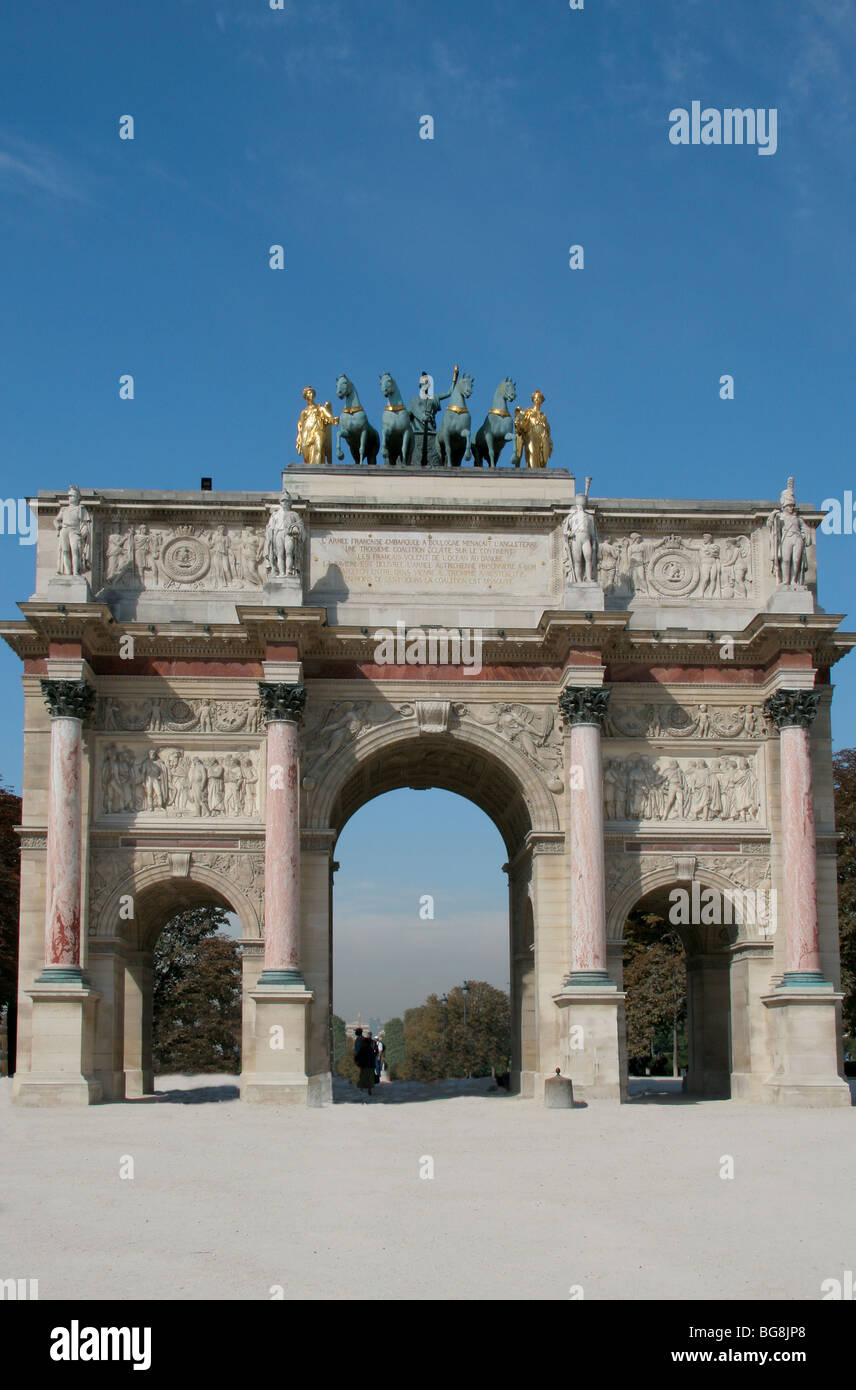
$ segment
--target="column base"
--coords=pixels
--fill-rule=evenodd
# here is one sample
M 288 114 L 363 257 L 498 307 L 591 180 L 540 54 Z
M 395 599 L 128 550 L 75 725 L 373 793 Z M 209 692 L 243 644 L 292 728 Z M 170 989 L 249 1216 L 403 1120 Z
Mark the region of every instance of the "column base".
M 136 1068 L 129 1068 L 124 1071 L 124 1099 L 135 1099 L 155 1094 L 154 1075 L 152 1070 Z
M 768 1010 L 773 1071 L 764 1081 L 760 1091 L 763 1103 L 785 1106 L 822 1107 L 842 1107 L 852 1105 L 849 1085 L 838 1073 L 837 1031 L 838 1027 L 838 1007 L 843 997 L 826 982 L 811 979 L 807 984 L 788 984 L 788 975 L 773 994 L 763 996 L 762 1001 Z M 792 972 L 791 978 L 798 978 L 804 972 Z
M 91 1105 L 102 1101 L 103 1087 L 93 1074 L 95 1031 L 95 1014 L 100 995 L 89 988 L 81 971 L 72 967 L 47 967 L 28 993 L 33 1002 L 31 1065 L 29 1071 L 16 1074 L 12 1097 L 16 1104 L 35 1106 Z
M 259 977 L 257 987 L 264 988 L 273 987 L 277 989 L 293 989 L 306 992 L 306 986 L 302 974 L 299 970 L 287 969 L 264 969 Z
M 266 976 L 293 974 L 293 972 L 263 972 L 258 987 L 248 995 L 254 1004 L 253 1036 L 254 1040 L 252 1068 L 241 1074 L 240 1091 L 242 1100 L 252 1103 L 279 1105 L 319 1105 L 332 1096 L 332 1082 L 326 1084 L 316 1076 L 308 1077 L 306 1069 L 310 1015 L 314 994 L 294 983 L 276 985 L 267 981 Z
M 595 1099 L 624 1100 L 625 1094 L 620 1062 L 619 1035 L 619 1010 L 624 1004 L 625 996 L 606 972 L 577 972 L 569 976 L 561 992 L 552 997 L 562 1013 L 560 1052 L 561 1075 L 572 1080 L 575 1098 L 584 1100 Z M 545 1075 L 539 1091 L 548 1079 Z

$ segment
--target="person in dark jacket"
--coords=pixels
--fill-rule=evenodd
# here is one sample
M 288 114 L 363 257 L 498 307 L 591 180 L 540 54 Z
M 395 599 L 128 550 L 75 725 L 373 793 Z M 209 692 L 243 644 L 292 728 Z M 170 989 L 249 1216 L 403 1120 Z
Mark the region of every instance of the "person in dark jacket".
M 370 1037 L 364 1036 L 362 1028 L 358 1027 L 355 1031 L 354 1061 L 359 1068 L 358 1088 L 362 1091 L 367 1091 L 369 1098 L 376 1081 L 374 1059 L 374 1053 Z

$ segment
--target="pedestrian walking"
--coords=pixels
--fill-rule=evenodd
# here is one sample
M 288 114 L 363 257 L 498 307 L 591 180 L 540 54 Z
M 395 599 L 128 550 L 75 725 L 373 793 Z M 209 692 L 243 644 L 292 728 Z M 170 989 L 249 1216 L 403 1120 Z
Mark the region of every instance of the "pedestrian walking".
M 357 1027 L 355 1031 L 354 1061 L 359 1068 L 358 1089 L 362 1091 L 367 1091 L 368 1095 L 364 1099 L 366 1103 L 377 1080 L 375 1072 L 375 1061 L 371 1038 L 364 1035 L 362 1027 Z

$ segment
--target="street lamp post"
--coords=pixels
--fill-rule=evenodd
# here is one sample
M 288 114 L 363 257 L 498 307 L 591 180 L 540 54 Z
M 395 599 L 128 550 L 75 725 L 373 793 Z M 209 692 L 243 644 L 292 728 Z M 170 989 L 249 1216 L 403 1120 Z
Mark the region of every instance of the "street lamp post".
M 447 1008 L 447 996 L 444 992 L 440 999 L 440 1002 L 442 1006 L 443 1015 L 442 1034 L 442 1039 L 444 1052 L 445 1052 L 446 1042 Z
M 469 993 L 469 987 L 467 981 L 465 980 L 461 988 L 461 992 L 463 1001 L 463 1021 L 465 1028 L 467 1024 L 467 997 Z

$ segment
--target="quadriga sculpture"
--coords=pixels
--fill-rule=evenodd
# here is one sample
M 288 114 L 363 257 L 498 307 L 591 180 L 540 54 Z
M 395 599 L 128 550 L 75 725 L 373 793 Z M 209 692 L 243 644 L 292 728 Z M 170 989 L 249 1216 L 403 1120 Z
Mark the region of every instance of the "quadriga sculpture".
M 382 444 L 381 449 L 383 464 L 394 465 L 399 464 L 410 465 L 414 438 L 410 416 L 394 379 L 387 371 L 380 375 L 381 391 L 386 400 L 382 421 Z
M 337 440 L 337 459 L 343 460 L 342 439 L 348 444 L 355 464 L 376 464 L 380 443 L 378 432 L 369 422 L 354 385 L 344 373 L 337 378 L 336 390 L 337 397 L 345 402 L 340 413 Z
M 437 440 L 441 466 L 460 466 L 462 460 L 466 461 L 472 459 L 471 440 L 471 417 L 465 402 L 471 395 L 474 383 L 473 378 L 464 372 L 453 385 L 449 404 L 446 408 L 438 433 Z
M 482 425 L 476 433 L 473 445 L 474 466 L 496 467 L 506 442 L 513 442 L 515 437 L 512 417 L 507 405 L 516 399 L 516 384 L 510 377 L 506 377 L 497 387 L 494 394 L 492 405 Z

